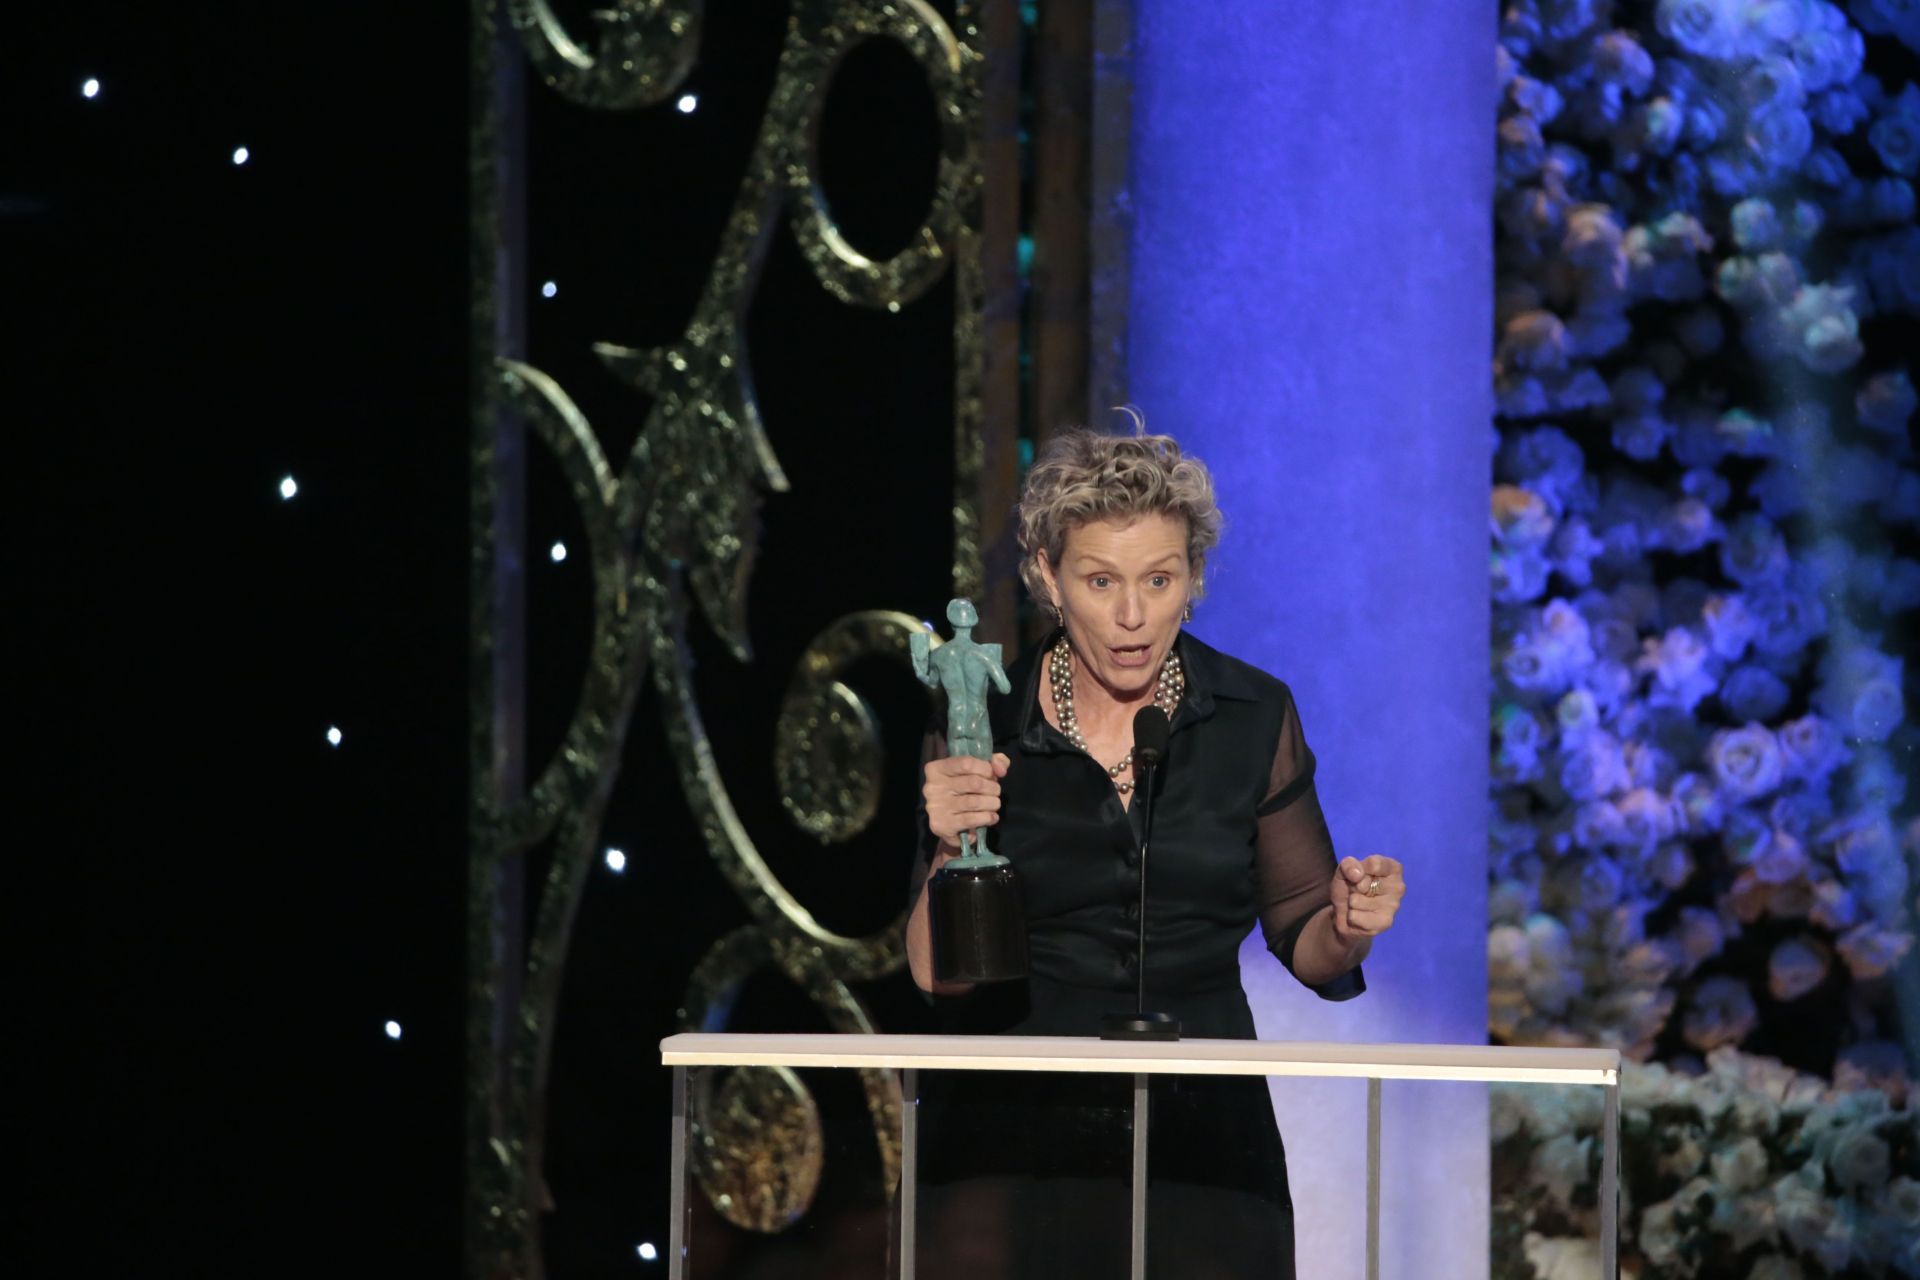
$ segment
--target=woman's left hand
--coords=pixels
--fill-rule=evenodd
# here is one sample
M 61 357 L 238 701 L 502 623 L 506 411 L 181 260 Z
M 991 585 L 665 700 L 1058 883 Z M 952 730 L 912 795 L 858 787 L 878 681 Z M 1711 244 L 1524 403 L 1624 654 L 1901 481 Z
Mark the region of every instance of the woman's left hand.
M 1402 864 L 1389 856 L 1374 855 L 1361 860 L 1349 857 L 1339 863 L 1331 885 L 1334 931 L 1339 942 L 1350 944 L 1379 935 L 1391 927 L 1406 890 Z

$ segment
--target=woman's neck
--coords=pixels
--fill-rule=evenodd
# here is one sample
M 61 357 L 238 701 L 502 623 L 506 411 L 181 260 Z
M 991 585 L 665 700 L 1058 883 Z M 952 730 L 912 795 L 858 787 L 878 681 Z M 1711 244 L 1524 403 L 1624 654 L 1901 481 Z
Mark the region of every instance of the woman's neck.
M 1130 735 L 1133 717 L 1140 709 L 1152 704 L 1158 685 L 1151 681 L 1135 694 L 1119 695 L 1095 677 L 1076 651 L 1070 648 L 1070 662 L 1072 667 L 1074 707 L 1083 731 L 1091 736 L 1105 736 L 1108 731 L 1123 730 Z

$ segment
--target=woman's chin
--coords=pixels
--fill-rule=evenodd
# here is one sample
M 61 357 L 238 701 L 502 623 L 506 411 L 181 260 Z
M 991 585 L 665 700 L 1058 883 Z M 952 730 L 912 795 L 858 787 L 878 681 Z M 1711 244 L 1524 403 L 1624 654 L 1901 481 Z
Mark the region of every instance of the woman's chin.
M 1114 695 L 1123 698 L 1138 695 L 1154 684 L 1158 664 L 1153 661 L 1153 651 L 1149 649 L 1130 651 L 1108 649 L 1103 656 L 1099 674 L 1103 682 Z

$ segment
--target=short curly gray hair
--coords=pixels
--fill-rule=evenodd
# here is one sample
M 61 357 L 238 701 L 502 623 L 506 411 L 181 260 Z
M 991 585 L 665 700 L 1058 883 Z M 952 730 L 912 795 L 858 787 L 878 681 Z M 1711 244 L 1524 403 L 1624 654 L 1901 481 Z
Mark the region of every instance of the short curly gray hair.
M 1188 532 L 1187 551 L 1195 598 L 1203 594 L 1205 556 L 1219 541 L 1222 520 L 1208 469 L 1199 459 L 1185 455 L 1171 435 L 1113 436 L 1075 427 L 1051 438 L 1029 471 L 1017 508 L 1017 535 L 1022 554 L 1019 572 L 1031 595 L 1044 604 L 1051 603 L 1038 563 L 1041 551 L 1057 567 L 1069 531 L 1089 521 L 1136 518 L 1160 513 L 1185 520 Z

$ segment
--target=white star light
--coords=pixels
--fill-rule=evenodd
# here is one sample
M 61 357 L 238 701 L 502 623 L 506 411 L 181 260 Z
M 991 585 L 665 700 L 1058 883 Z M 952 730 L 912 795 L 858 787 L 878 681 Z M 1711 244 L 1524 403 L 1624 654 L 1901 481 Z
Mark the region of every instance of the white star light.
M 287 474 L 280 483 L 279 490 L 282 500 L 290 500 L 298 494 L 299 487 L 293 476 Z
M 543 297 L 551 299 L 557 295 L 557 282 L 549 280 L 542 285 L 541 292 Z
M 336 726 L 330 726 L 327 731 L 326 738 L 329 744 L 335 747 L 339 746 L 343 739 L 342 731 Z
M 402 1026 L 395 1020 L 387 1020 L 384 1025 L 385 1034 L 389 1039 L 397 1041 L 402 1038 Z
M 567 557 L 567 548 L 563 541 L 556 540 L 550 549 L 550 558 L 555 563 L 563 562 Z
M 644 1261 L 653 1261 L 657 1259 L 658 1253 L 654 1245 L 650 1242 L 643 1242 L 637 1248 L 637 1255 Z
M 88 78 L 82 85 L 81 91 L 84 98 L 93 99 L 99 95 L 101 88 L 98 78 Z
M 617 873 L 623 872 L 627 864 L 627 857 L 621 849 L 615 848 L 608 848 L 605 854 L 605 862 L 609 869 Z
M 240 166 L 246 164 L 250 157 L 250 151 L 246 146 L 241 146 L 236 148 L 232 154 L 232 163 L 236 166 Z
M 698 102 L 697 96 L 692 93 L 685 93 L 676 102 L 676 109 L 683 114 L 690 114 L 696 109 Z

